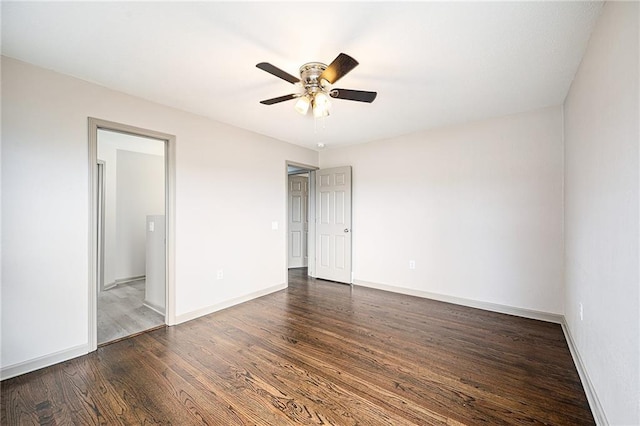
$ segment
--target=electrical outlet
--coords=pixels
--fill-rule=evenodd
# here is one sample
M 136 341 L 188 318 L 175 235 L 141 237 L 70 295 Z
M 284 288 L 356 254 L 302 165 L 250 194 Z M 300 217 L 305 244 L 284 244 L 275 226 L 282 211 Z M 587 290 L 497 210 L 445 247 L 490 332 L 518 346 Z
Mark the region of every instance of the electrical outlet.
M 583 320 L 584 314 L 583 309 L 583 305 L 580 301 L 579 306 L 579 316 L 581 321 Z
M 219 280 L 223 279 L 223 270 L 217 270 L 216 279 Z
M 415 260 L 410 260 L 409 263 L 409 269 L 414 270 L 416 267 Z

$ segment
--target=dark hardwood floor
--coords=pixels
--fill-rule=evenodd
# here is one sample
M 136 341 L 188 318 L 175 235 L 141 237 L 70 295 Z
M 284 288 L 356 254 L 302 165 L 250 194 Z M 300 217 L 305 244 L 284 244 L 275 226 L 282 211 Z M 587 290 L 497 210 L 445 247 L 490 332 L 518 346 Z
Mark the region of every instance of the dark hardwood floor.
M 275 425 L 298 424 L 350 425 L 461 424 L 583 425 L 595 424 L 560 326 L 552 324 L 376 290 L 306 279 L 301 270 L 292 270 L 288 289 L 173 327 L 156 330 L 103 347 L 91 354 L 5 381 L 1 385 L 2 425 L 44 424 L 49 425 L 76 424 Z

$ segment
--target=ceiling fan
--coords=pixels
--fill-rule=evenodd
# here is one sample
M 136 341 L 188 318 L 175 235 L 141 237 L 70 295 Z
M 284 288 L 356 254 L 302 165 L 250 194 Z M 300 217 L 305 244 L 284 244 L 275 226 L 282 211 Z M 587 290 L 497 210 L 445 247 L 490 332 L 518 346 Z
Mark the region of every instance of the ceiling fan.
M 261 104 L 270 105 L 289 100 L 298 99 L 294 108 L 304 116 L 311 106 L 314 117 L 325 117 L 329 115 L 329 109 L 330 105 L 329 98 L 333 98 L 371 103 L 377 96 L 376 92 L 347 89 L 333 88 L 332 85 L 358 65 L 358 62 L 347 54 L 340 53 L 329 66 L 318 62 L 312 62 L 302 65 L 299 70 L 300 79 L 266 62 L 257 63 L 256 67 L 293 84 L 299 84 L 303 89 L 303 93 L 296 93 L 260 101 Z

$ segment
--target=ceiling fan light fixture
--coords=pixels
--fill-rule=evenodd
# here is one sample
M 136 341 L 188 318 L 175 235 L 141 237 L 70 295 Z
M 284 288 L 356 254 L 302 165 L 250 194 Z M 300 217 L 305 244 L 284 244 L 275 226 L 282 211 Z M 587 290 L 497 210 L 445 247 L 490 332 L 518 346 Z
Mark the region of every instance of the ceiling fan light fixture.
M 324 107 L 313 106 L 313 115 L 315 118 L 319 118 L 328 117 L 330 114 L 328 109 Z
M 313 113 L 314 117 L 318 118 L 325 117 L 329 116 L 329 112 L 330 104 L 329 97 L 323 92 L 317 92 L 314 97 L 313 102 Z
M 295 110 L 301 114 L 305 116 L 310 106 L 311 102 L 308 96 L 304 95 L 299 97 L 295 105 Z
M 310 107 L 315 118 L 322 118 L 330 115 L 330 98 L 371 103 L 376 97 L 377 93 L 373 92 L 349 89 L 332 89 L 333 84 L 350 72 L 358 63 L 355 59 L 341 52 L 329 66 L 319 62 L 308 62 L 299 68 L 300 79 L 266 62 L 257 63 L 256 67 L 275 76 L 295 85 L 304 91 L 287 95 L 260 101 L 263 105 L 271 105 L 290 100 L 297 99 L 295 108 L 301 115 L 306 115 Z

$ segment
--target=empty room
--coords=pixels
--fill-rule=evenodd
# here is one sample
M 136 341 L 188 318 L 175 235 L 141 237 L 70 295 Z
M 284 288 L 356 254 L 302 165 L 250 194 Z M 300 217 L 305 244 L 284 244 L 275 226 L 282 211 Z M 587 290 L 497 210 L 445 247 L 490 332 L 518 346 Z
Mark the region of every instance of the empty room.
M 418 425 L 533 424 L 566 425 L 639 425 L 640 416 L 640 3 L 615 1 L 465 2 L 1 2 L 0 424 Z

